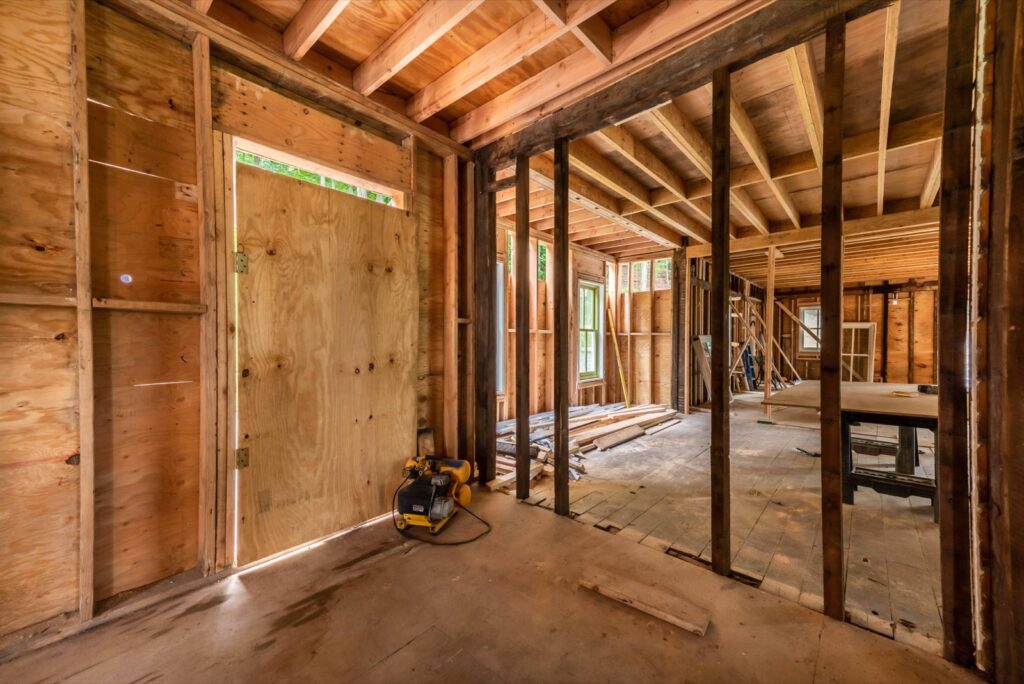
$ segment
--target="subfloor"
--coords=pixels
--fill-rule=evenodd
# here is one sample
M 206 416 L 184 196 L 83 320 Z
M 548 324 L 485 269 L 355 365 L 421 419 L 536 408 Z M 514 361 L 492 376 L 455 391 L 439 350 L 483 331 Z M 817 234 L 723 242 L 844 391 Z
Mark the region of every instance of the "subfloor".
M 789 408 L 772 412 L 774 424 L 766 424 L 758 393 L 739 394 L 731 406 L 731 486 L 732 568 L 739 578 L 765 591 L 818 610 L 823 610 L 820 532 L 820 458 L 811 455 L 820 452 L 819 419 L 815 411 Z M 710 413 L 698 412 L 685 417 L 679 424 L 604 452 L 590 451 L 585 458 L 586 475 L 570 485 L 571 514 L 575 520 L 679 558 L 705 564 L 710 563 Z M 855 493 L 855 505 L 844 505 L 844 543 L 846 555 L 846 608 L 850 622 L 933 653 L 941 653 L 941 596 L 938 524 L 934 522 L 930 501 L 916 497 L 899 499 L 862 487 Z M 934 476 L 934 439 L 929 431 L 919 429 L 920 475 Z M 898 435 L 894 427 L 864 425 L 852 428 L 854 435 L 895 444 Z M 529 502 L 550 509 L 553 505 L 552 479 L 546 477 L 535 483 Z M 858 466 L 893 470 L 895 457 L 854 455 Z
M 0 665 L 0 682 L 151 682 L 501 682 L 899 682 L 903 683 L 978 682 L 973 675 L 929 654 L 838 621 L 691 564 L 499 494 L 482 493 L 472 507 L 493 524 L 493 533 L 474 544 L 441 548 L 403 539 L 386 521 L 358 529 L 318 547 L 153 606 Z M 670 589 L 711 611 L 711 627 L 701 638 L 576 586 L 583 571 L 594 566 Z M 461 515 L 439 539 L 448 542 L 474 533 L 476 522 Z

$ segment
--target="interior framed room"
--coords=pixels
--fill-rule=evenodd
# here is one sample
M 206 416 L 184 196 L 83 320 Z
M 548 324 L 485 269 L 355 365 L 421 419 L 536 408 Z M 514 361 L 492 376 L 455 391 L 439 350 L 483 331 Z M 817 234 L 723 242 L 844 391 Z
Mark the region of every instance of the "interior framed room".
M 461 680 L 694 680 L 1019 681 L 1024 671 L 1023 396 L 1013 377 L 1022 343 L 1019 145 L 1024 6 L 1019 0 L 371 0 L 12 0 L 0 9 L 0 199 L 0 521 L 0 681 Z

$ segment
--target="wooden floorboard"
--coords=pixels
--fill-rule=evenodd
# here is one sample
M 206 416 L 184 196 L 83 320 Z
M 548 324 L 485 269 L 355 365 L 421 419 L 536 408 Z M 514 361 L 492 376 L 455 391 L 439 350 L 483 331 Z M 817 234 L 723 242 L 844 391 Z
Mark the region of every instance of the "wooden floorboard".
M 775 425 L 758 423 L 761 414 L 755 399 L 740 394 L 732 406 L 731 487 L 732 571 L 759 585 L 764 591 L 820 611 L 823 607 L 820 496 L 820 459 L 808 454 L 820 453 L 820 433 L 815 429 L 816 413 L 789 409 L 775 413 Z M 694 413 L 668 429 L 603 452 L 586 455 L 587 474 L 570 486 L 570 514 L 579 522 L 677 557 L 709 564 L 711 548 L 709 418 L 706 413 Z M 861 488 L 855 494 L 856 504 L 843 506 L 847 614 L 850 622 L 934 653 L 941 649 L 938 529 L 929 501 L 916 497 L 898 498 Z M 930 477 L 934 472 L 934 436 L 927 430 L 918 433 L 920 461 L 915 474 Z M 863 424 L 853 428 L 854 436 L 896 444 L 898 437 L 896 428 Z M 535 481 L 530 502 L 550 509 L 554 503 L 550 477 Z M 891 471 L 896 463 L 893 455 L 856 454 L 857 466 Z

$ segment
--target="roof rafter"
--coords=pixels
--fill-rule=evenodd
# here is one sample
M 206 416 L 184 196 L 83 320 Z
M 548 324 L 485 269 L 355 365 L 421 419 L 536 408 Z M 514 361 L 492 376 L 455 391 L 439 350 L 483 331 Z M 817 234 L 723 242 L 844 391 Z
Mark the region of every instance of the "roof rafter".
M 532 12 L 493 40 L 412 96 L 407 102 L 407 114 L 418 123 L 433 115 L 567 33 L 575 26 L 610 5 L 615 0 L 568 0 L 566 12 L 567 16 L 565 23 L 553 22 L 545 11 L 538 9 Z
M 678 150 L 691 161 L 706 178 L 711 179 L 711 146 L 693 124 L 685 118 L 672 102 L 649 112 L 647 116 Z M 769 228 L 768 219 L 745 190 L 734 187 L 730 194 L 738 211 L 762 234 L 767 234 Z M 688 191 L 684 188 L 683 192 L 690 196 Z
M 573 33 L 590 52 L 607 66 L 611 65 L 614 59 L 613 37 L 610 28 L 600 16 L 595 15 L 573 28 Z
M 772 177 L 770 161 L 766 149 L 749 116 L 734 93 L 732 92 L 730 104 L 730 121 L 733 132 L 755 165 L 773 194 L 782 206 L 784 211 L 796 228 L 801 226 L 799 213 L 787 191 L 782 187 L 781 183 Z
M 818 78 L 810 42 L 803 42 L 786 51 L 786 56 L 803 121 L 817 167 L 821 168 L 822 158 L 823 108 Z
M 894 74 L 896 49 L 898 40 L 898 24 L 901 2 L 897 0 L 885 10 L 885 30 L 883 44 L 883 56 L 878 147 L 877 196 L 877 206 L 876 213 L 880 215 L 883 211 L 886 164 L 886 155 L 888 147 L 889 124 Z
M 299 61 L 305 55 L 330 27 L 348 5 L 351 0 L 306 0 L 298 12 L 283 33 L 283 49 L 288 56 Z
M 583 171 L 606 187 L 643 207 L 646 211 L 665 223 L 672 226 L 678 231 L 702 242 L 710 241 L 710 230 L 695 222 L 676 208 L 671 206 L 654 207 L 650 199 L 650 192 L 645 186 L 602 155 L 595 149 L 582 140 L 570 141 L 569 152 L 571 165 Z
M 361 63 L 353 72 L 353 87 L 364 95 L 369 95 L 393 77 L 482 4 L 484 0 L 429 0 L 393 34 Z
M 683 45 L 708 34 L 741 16 L 749 14 L 767 4 L 771 0 L 667 0 L 631 20 L 611 33 L 611 50 L 615 62 L 610 68 L 606 61 L 589 49 L 581 49 L 458 119 L 451 127 L 453 138 L 461 142 L 475 138 L 522 115 L 537 119 L 542 112 L 531 113 L 546 102 L 571 101 L 624 78 L 663 58 Z
M 931 207 L 933 205 L 941 184 L 941 170 L 942 148 L 941 140 L 935 144 L 932 159 L 926 176 L 924 185 L 919 200 L 919 204 L 921 208 Z
M 682 236 L 675 231 L 643 215 L 626 217 L 619 213 L 617 200 L 610 194 L 573 174 L 569 176 L 569 192 L 571 201 L 614 223 L 642 236 L 663 247 L 676 248 L 683 246 Z M 535 156 L 530 159 L 531 179 L 539 185 L 553 190 L 554 165 L 552 160 L 545 156 Z

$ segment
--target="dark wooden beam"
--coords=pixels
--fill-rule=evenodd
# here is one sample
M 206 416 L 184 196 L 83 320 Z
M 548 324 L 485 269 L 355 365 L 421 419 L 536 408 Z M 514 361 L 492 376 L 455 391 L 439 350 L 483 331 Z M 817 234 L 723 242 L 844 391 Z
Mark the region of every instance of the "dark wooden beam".
M 989 647 L 996 682 L 1013 681 L 1024 672 L 1024 534 L 1024 465 L 1020 456 L 1024 437 L 1024 385 L 1017 380 L 1019 360 L 1024 357 L 1024 301 L 1020 296 L 1024 281 L 1024 172 L 1020 148 L 1023 59 L 1021 42 L 1024 31 L 1021 0 L 999 0 L 993 21 L 995 41 L 992 85 L 991 210 L 989 235 L 981 234 L 983 256 L 977 277 L 987 285 L 979 290 L 980 345 L 988 348 L 978 355 L 977 377 L 979 446 L 974 454 L 978 462 L 978 521 L 986 526 L 989 534 L 979 533 L 982 564 L 978 575 L 991 578 L 988 586 L 982 585 L 980 595 L 982 647 Z
M 554 195 L 555 217 L 553 252 L 554 284 L 554 386 L 555 512 L 560 515 L 569 515 L 568 456 L 569 443 L 568 432 L 569 378 L 570 369 L 569 346 L 569 153 L 568 140 L 564 138 L 555 142 L 554 155 Z
M 830 17 L 843 16 L 850 20 L 891 4 L 893 0 L 831 0 L 813 5 L 801 2 L 777 2 L 738 21 L 654 64 L 569 106 L 557 110 L 528 127 L 482 148 L 485 155 L 493 160 L 510 160 L 519 154 L 536 155 L 549 149 L 554 141 L 563 137 L 575 139 L 653 108 L 676 96 L 706 84 L 716 68 L 727 66 L 734 70 L 804 42 L 821 33 Z
M 711 401 L 711 461 L 712 568 L 719 574 L 728 575 L 731 567 L 730 485 L 730 430 L 729 417 L 731 361 L 730 331 L 729 222 L 730 187 L 730 122 L 731 78 L 727 66 L 714 71 L 712 82 L 712 282 L 711 305 L 712 364 Z
M 473 322 L 475 397 L 475 457 L 478 480 L 483 483 L 494 479 L 496 462 L 496 324 L 495 317 L 496 295 L 496 213 L 495 194 L 486 190 L 493 177 L 493 171 L 485 161 L 478 159 L 475 168 L 474 269 L 474 299 Z
M 529 217 L 530 178 L 529 157 L 519 157 L 516 162 L 515 185 L 516 222 L 514 259 L 515 269 L 516 314 L 515 318 L 516 340 L 515 354 L 516 364 L 516 495 L 521 500 L 530 496 L 530 443 L 529 439 L 530 393 L 530 300 L 531 296 L 530 279 L 530 224 Z
M 672 359 L 670 399 L 672 408 L 680 411 L 683 404 L 683 389 L 685 382 L 683 375 L 684 367 L 683 350 L 685 350 L 683 336 L 683 317 L 685 309 L 684 270 L 688 266 L 684 250 L 675 250 L 672 254 Z
M 822 319 L 820 359 L 821 489 L 824 613 L 841 621 L 844 617 L 844 581 L 843 566 L 841 465 L 842 443 L 841 414 L 841 347 L 843 294 L 842 271 L 843 249 L 843 168 L 842 143 L 846 26 L 844 18 L 839 16 L 829 20 L 826 31 L 825 70 L 823 93 L 824 120 L 823 129 L 821 257 L 821 311 Z
M 946 658 L 965 665 L 974 663 L 971 551 L 969 424 L 967 346 L 972 197 L 972 157 L 976 4 L 974 0 L 952 0 L 950 4 L 941 178 L 939 281 L 939 369 L 938 472 L 943 634 L 943 650 Z

